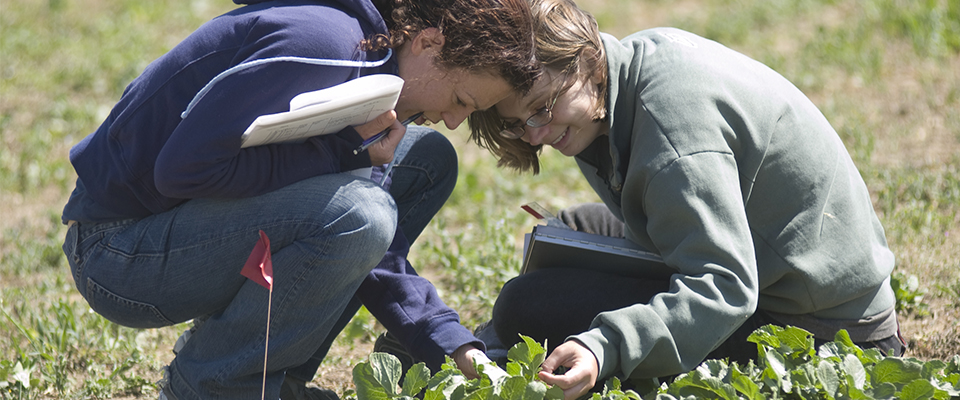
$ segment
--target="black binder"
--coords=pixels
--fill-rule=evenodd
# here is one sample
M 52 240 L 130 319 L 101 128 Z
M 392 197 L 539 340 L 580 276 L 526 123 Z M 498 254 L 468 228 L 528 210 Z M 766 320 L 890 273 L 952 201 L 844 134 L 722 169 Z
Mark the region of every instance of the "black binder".
M 665 264 L 659 255 L 646 250 L 624 238 L 617 238 L 542 225 L 537 225 L 530 234 L 525 235 L 524 257 L 521 269 L 521 274 L 545 268 L 581 268 L 634 277 L 665 280 L 678 271 Z

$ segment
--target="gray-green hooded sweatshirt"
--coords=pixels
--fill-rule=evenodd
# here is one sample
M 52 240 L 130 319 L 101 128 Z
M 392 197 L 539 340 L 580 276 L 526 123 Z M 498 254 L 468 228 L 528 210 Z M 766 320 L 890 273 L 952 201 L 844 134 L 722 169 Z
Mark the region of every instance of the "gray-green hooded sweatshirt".
M 669 292 L 658 294 L 650 302 L 600 314 L 588 332 L 574 336 L 597 355 L 601 378 L 616 374 L 634 378 L 662 376 L 691 370 L 759 308 L 777 313 L 829 319 L 855 320 L 888 312 L 896 301 L 888 281 L 895 262 L 863 181 L 838 135 L 814 104 L 785 78 L 764 65 L 715 42 L 676 29 L 660 28 L 639 32 L 620 41 L 603 34 L 609 70 L 609 141 L 600 140 L 576 157 L 583 172 L 606 205 L 625 222 L 626 238 L 657 252 L 675 269 Z

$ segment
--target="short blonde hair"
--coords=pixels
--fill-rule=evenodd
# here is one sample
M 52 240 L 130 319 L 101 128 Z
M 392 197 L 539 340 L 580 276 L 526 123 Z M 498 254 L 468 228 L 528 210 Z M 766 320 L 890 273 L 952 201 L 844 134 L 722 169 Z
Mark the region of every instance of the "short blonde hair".
M 599 70 L 601 75 L 594 115 L 595 120 L 606 119 L 607 69 L 606 57 L 597 23 L 593 16 L 580 8 L 571 0 L 528 0 L 531 8 L 536 38 L 536 54 L 538 59 L 545 67 L 558 71 L 565 71 L 583 79 Z M 504 121 L 494 108 L 473 112 L 468 119 L 471 130 L 471 138 L 481 147 L 487 149 L 498 158 L 498 167 L 509 167 L 524 172 L 530 169 L 535 174 L 539 173 L 539 154 L 542 149 L 542 145 L 533 146 L 521 140 L 503 138 L 499 132 L 505 128 Z M 587 66 L 582 70 L 581 65 Z

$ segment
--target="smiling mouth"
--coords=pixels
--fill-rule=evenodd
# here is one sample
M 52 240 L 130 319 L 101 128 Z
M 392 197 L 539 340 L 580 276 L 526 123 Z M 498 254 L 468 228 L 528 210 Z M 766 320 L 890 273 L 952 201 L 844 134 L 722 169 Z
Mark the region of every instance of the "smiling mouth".
M 554 146 L 558 143 L 566 136 L 569 131 L 569 129 L 567 129 L 555 140 L 549 145 Z

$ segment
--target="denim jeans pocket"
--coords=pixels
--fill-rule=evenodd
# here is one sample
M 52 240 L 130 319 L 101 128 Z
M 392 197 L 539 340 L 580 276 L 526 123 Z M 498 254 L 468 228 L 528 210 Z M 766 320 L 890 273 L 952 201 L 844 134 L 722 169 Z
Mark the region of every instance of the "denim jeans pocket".
M 93 310 L 112 322 L 125 326 L 135 328 L 157 328 L 176 324 L 164 316 L 154 305 L 126 298 L 116 294 L 102 286 L 89 277 L 86 282 L 86 299 Z

